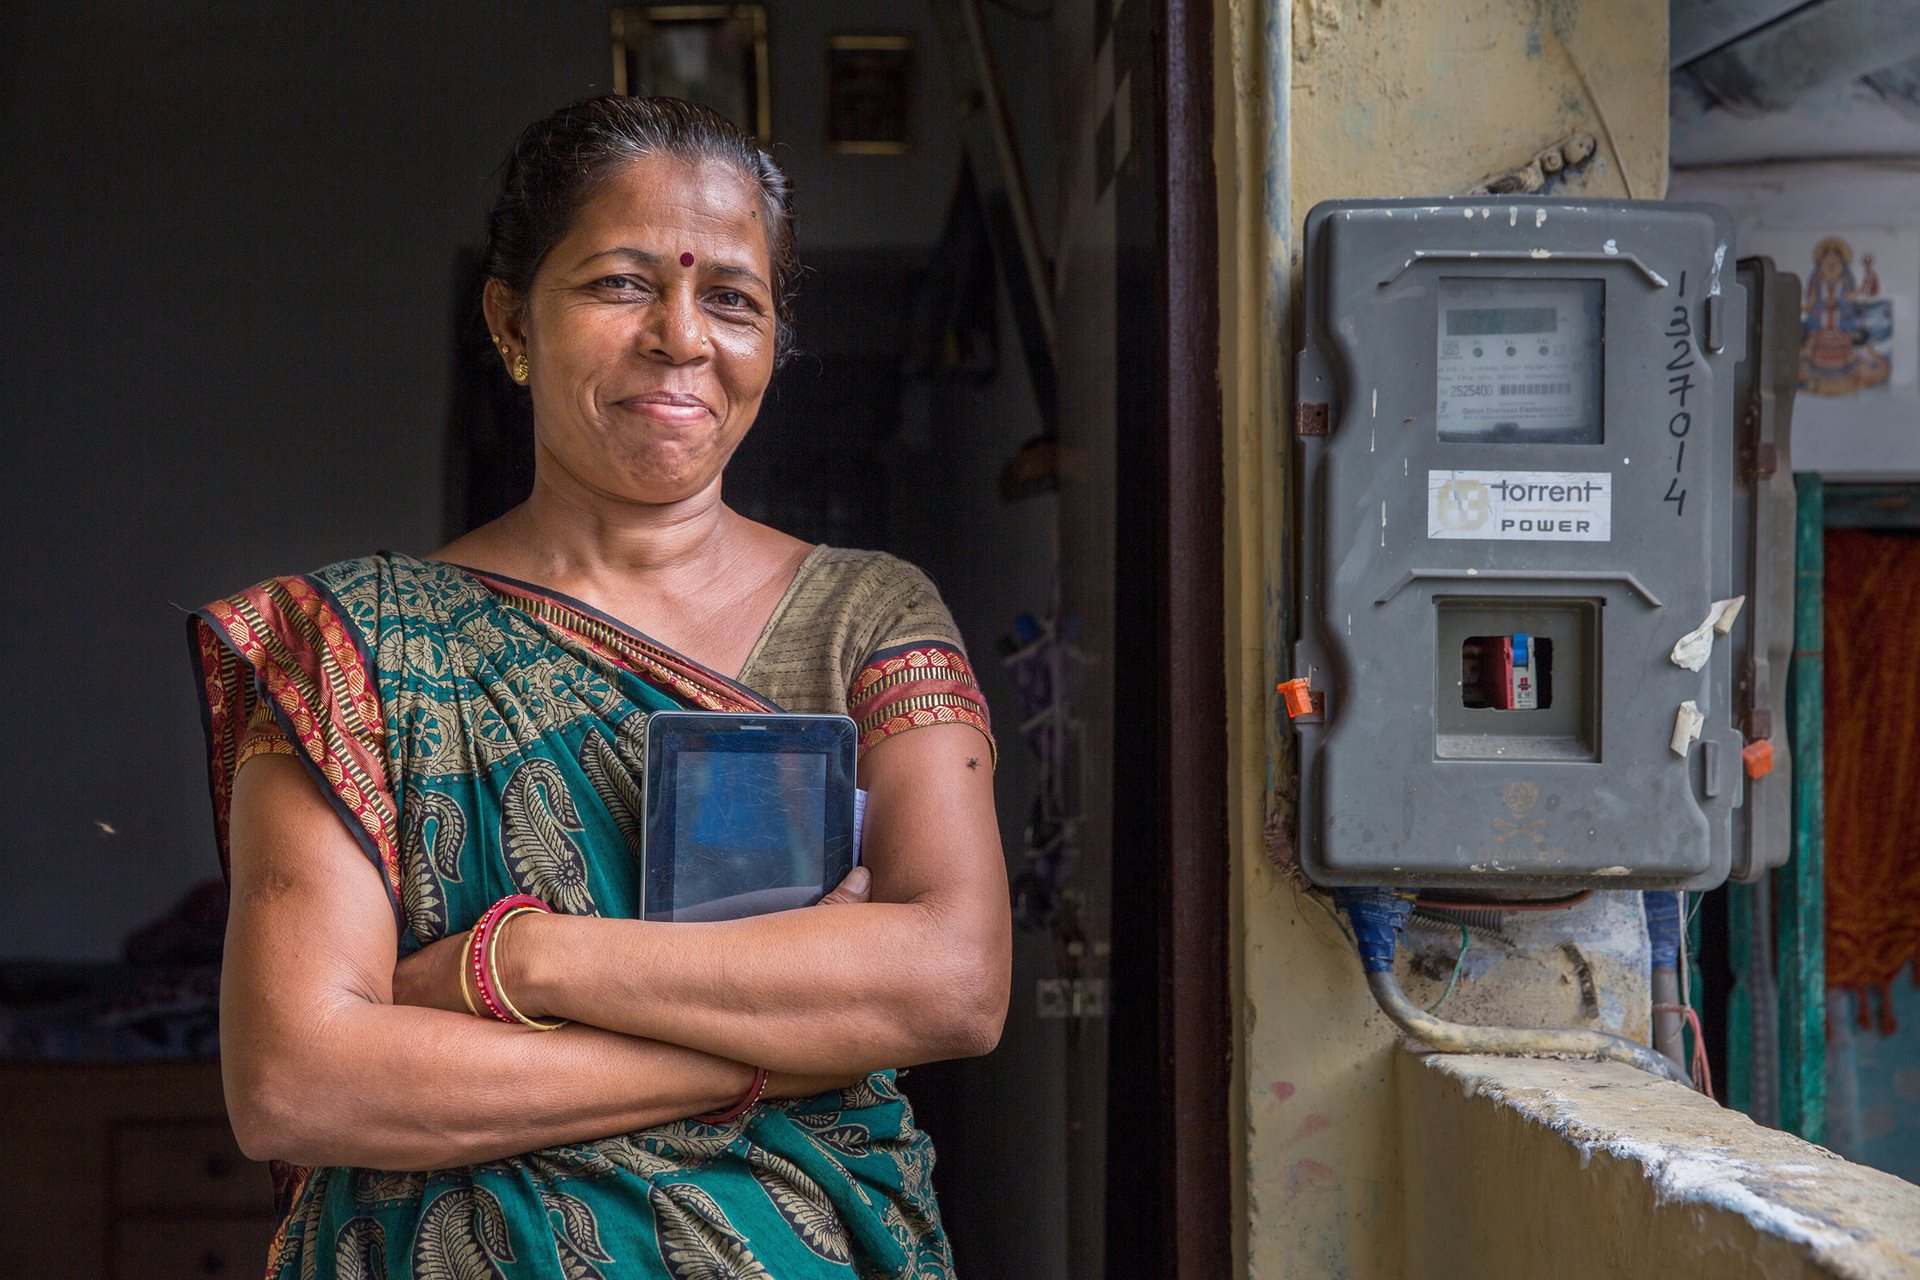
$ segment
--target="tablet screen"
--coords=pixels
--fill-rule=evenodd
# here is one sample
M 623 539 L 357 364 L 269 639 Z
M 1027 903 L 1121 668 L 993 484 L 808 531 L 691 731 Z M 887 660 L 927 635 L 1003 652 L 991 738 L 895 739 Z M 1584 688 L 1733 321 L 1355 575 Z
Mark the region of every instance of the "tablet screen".
M 826 754 L 740 754 L 710 751 L 680 752 L 675 776 L 674 845 L 677 852 L 670 907 L 677 919 L 704 904 L 735 895 L 787 892 L 794 900 L 769 909 L 801 905 L 809 888 L 821 885 L 826 874 Z
M 675 712 L 656 714 L 649 728 L 643 917 L 680 921 L 724 920 L 811 905 L 843 877 L 852 864 L 854 785 L 853 725 L 843 717 L 740 715 Z

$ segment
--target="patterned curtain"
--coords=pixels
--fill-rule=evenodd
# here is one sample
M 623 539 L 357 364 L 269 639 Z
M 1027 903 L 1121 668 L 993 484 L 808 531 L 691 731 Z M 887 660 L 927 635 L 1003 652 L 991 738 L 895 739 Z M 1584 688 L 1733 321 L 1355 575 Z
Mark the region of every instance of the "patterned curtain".
M 1895 1030 L 1889 986 L 1908 965 L 1920 984 L 1920 636 L 1920 535 L 1832 529 L 1825 537 L 1825 867 L 1827 986 L 1854 992 L 1860 1026 L 1878 1025 L 1883 1033 Z

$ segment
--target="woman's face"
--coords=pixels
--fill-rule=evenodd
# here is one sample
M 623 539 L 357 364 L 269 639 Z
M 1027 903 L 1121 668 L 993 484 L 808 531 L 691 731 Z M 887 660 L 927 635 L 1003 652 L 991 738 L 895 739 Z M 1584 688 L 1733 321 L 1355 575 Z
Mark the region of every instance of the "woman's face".
M 770 264 L 759 195 L 749 179 L 725 161 L 688 162 L 655 154 L 620 169 L 579 211 L 570 232 L 546 255 L 512 333 L 526 352 L 542 466 L 557 464 L 576 485 L 613 499 L 661 505 L 689 498 L 713 486 L 755 418 L 773 370 L 775 326 Z

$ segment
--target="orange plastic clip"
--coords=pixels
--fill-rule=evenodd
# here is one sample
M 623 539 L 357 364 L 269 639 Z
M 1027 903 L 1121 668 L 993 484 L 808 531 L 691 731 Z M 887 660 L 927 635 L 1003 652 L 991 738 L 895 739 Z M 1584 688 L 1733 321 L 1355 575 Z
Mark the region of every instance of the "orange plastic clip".
M 1290 718 L 1312 713 L 1314 709 L 1307 679 L 1303 677 L 1288 680 L 1277 684 L 1277 690 L 1283 695 L 1284 705 Z
M 1771 773 L 1774 766 L 1774 749 L 1770 740 L 1763 739 L 1749 742 L 1744 748 L 1742 754 L 1746 773 L 1749 778 L 1758 779 Z

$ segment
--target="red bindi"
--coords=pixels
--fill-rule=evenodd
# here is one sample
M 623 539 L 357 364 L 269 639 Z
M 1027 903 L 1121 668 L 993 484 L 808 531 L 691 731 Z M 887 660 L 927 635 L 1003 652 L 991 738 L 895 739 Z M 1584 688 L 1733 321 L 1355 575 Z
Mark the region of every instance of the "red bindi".
M 695 261 L 695 257 L 693 253 L 689 252 L 683 252 L 680 256 L 680 262 L 683 267 L 691 267 Z

